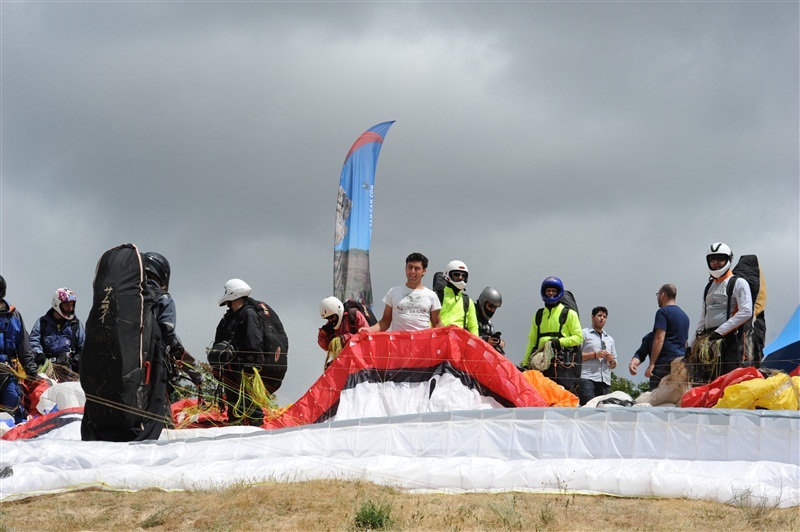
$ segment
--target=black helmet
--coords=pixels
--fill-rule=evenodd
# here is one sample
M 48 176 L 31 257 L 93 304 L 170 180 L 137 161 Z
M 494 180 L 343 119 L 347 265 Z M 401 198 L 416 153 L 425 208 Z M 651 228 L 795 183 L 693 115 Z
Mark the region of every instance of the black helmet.
M 496 310 L 497 309 L 491 311 L 486 308 L 486 303 L 490 303 L 496 307 L 500 307 L 502 304 L 502 294 L 497 290 L 490 287 L 485 287 L 478 298 L 478 303 L 479 311 L 487 320 L 492 318 Z
M 146 252 L 142 254 L 145 271 L 152 275 L 164 288 L 166 290 L 168 289 L 170 277 L 170 265 L 166 258 L 162 255 L 156 252 Z
M 5 280 L 0 274 L 0 299 L 4 299 L 6 294 L 7 285 Z

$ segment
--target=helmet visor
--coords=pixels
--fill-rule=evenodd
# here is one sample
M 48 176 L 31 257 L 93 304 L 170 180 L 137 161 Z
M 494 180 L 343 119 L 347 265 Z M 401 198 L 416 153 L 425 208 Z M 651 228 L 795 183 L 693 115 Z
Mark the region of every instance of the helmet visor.
M 451 272 L 450 272 L 449 276 L 452 280 L 457 281 L 466 281 L 468 277 L 468 273 L 462 271 L 456 270 Z

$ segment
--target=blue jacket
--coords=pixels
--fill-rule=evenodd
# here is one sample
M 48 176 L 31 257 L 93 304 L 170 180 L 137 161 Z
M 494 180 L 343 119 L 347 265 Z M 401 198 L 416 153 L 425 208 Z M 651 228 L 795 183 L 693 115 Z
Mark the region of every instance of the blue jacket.
M 176 307 L 175 303 L 171 295 L 163 290 L 155 280 L 148 279 L 147 284 L 154 295 L 154 302 L 155 316 L 160 328 L 162 339 L 165 345 L 169 350 L 173 357 L 180 357 L 184 350 L 182 343 L 175 331 L 177 318 Z
M 31 349 L 30 341 L 21 314 L 4 299 L 0 301 L 0 362 L 9 363 L 17 357 L 28 375 L 36 375 L 38 367 Z
M 57 319 L 55 309 L 51 309 L 36 321 L 30 333 L 30 342 L 37 364 L 42 365 L 48 358 L 59 364 L 70 365 L 74 370 L 78 370 L 78 362 L 84 345 L 85 337 L 84 328 L 77 316 L 70 320 Z

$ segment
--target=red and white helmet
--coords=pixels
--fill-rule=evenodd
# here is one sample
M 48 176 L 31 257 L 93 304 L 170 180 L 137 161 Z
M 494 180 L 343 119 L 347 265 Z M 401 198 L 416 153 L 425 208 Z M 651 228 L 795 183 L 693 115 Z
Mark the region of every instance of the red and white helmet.
M 457 260 L 452 260 L 447 265 L 444 272 L 444 279 L 462 291 L 466 287 L 468 279 L 468 268 L 464 262 Z M 460 279 L 462 280 L 454 281 L 451 274 L 454 272 L 462 272 L 464 276 Z
M 62 305 L 63 303 L 72 302 L 76 302 L 76 297 L 73 291 L 65 287 L 63 287 L 55 290 L 52 300 L 52 308 L 60 315 L 68 320 L 74 319 L 74 306 L 71 312 L 67 312 L 63 310 Z

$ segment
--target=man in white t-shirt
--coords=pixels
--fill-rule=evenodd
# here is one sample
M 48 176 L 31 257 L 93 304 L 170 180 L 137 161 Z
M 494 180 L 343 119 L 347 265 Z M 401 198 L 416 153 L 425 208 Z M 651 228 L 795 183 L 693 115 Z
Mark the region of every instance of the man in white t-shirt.
M 379 322 L 369 328 L 370 332 L 377 332 L 389 330 L 400 331 L 421 330 L 441 326 L 441 321 L 439 315 L 441 304 L 436 293 L 422 284 L 422 279 L 427 270 L 428 260 L 423 254 L 414 252 L 406 258 L 405 272 L 407 280 L 405 284 L 391 288 L 383 299 L 385 306 L 383 315 Z

